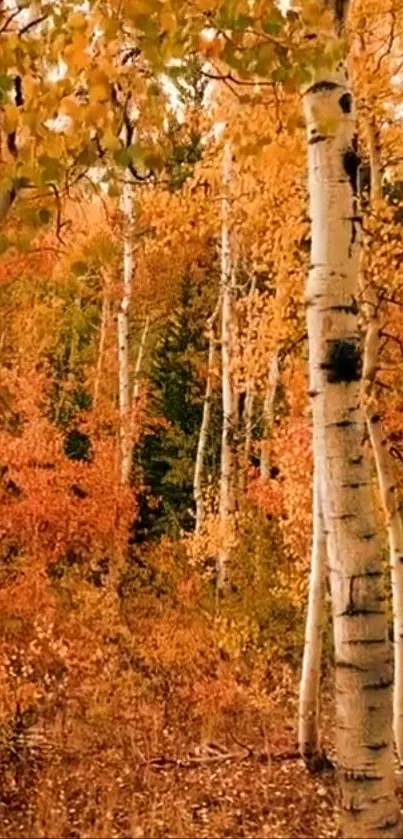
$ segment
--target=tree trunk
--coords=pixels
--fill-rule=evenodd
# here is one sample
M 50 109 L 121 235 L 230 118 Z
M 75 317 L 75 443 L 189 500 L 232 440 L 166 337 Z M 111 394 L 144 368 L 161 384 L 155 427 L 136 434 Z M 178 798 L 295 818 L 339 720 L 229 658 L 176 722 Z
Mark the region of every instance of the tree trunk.
M 313 496 L 313 511 L 312 515 L 313 529 L 311 563 L 307 614 L 299 702 L 299 721 L 298 740 L 300 753 L 309 768 L 316 768 L 317 761 L 320 756 L 320 733 L 319 729 L 321 661 L 325 616 L 326 572 L 326 540 L 320 498 L 319 462 L 314 467 Z
M 130 422 L 129 412 L 130 406 L 129 379 L 129 309 L 132 287 L 133 265 L 132 234 L 132 227 L 133 205 L 131 185 L 126 183 L 123 189 L 123 197 L 122 206 L 124 219 L 123 266 L 123 291 L 118 314 L 118 353 L 119 375 L 119 402 L 120 424 L 121 464 L 121 483 L 129 483 L 131 465 Z
M 312 251 L 307 293 L 307 313 L 310 365 L 310 389 L 313 405 L 314 449 L 321 452 L 324 461 L 320 476 L 320 493 L 325 526 L 332 598 L 336 669 L 336 721 L 337 755 L 341 788 L 341 826 L 344 837 L 395 837 L 401 835 L 400 815 L 395 795 L 391 716 L 392 657 L 388 638 L 382 575 L 381 550 L 377 532 L 369 463 L 364 450 L 365 418 L 361 389 L 362 367 L 357 307 L 359 239 L 357 196 L 358 157 L 353 98 L 347 84 L 347 63 L 341 60 L 336 70 L 323 73 L 304 93 L 308 135 L 310 212 L 312 224 Z M 338 24 L 345 6 L 335 5 Z
M 217 590 L 224 594 L 228 581 L 227 568 L 231 541 L 234 506 L 233 490 L 234 480 L 234 463 L 233 440 L 235 421 L 235 410 L 231 368 L 231 327 L 233 320 L 233 280 L 230 223 L 229 193 L 231 174 L 231 147 L 228 141 L 224 147 L 223 162 L 223 178 L 221 256 L 221 343 L 222 365 L 222 404 L 223 410 L 221 454 L 220 494 L 219 511 L 222 545 L 219 551 L 217 566 Z
M 101 319 L 99 343 L 97 364 L 94 385 L 93 405 L 95 409 L 98 403 L 99 389 L 101 379 L 105 349 L 106 331 L 110 305 L 107 293 L 104 291 L 103 295 Z
M 249 370 L 246 377 L 246 386 L 244 412 L 245 440 L 244 444 L 243 461 L 241 473 L 241 487 L 245 490 L 247 483 L 248 471 L 252 441 L 253 423 L 253 416 L 255 401 L 255 378 Z M 248 347 L 251 341 L 252 327 L 252 308 L 253 298 L 256 288 L 256 275 L 254 273 L 248 295 L 247 308 L 247 317 L 248 321 L 247 325 L 246 346 Z
M 363 374 L 367 423 L 375 460 L 382 504 L 384 510 L 389 544 L 393 614 L 394 656 L 394 679 L 393 718 L 394 738 L 400 764 L 403 765 L 403 524 L 398 502 L 397 491 L 392 459 L 387 447 L 380 416 L 377 409 L 376 396 L 374 392 L 376 375 L 379 362 L 380 336 L 381 326 L 379 316 L 379 305 L 374 289 L 369 285 L 365 290 L 365 311 L 367 318 L 367 328 L 364 353 L 364 370 Z M 377 129 L 375 119 L 372 119 L 369 128 L 369 136 L 371 171 L 371 202 L 382 198 L 382 176 L 380 158 L 379 133 Z
M 279 378 L 279 372 L 278 353 L 276 350 L 270 362 L 267 384 L 263 407 L 263 437 L 260 461 L 260 470 L 261 478 L 267 481 L 270 477 L 270 458 L 268 446 L 274 422 L 274 404 Z
M 375 459 L 382 503 L 384 509 L 389 543 L 393 610 L 394 662 L 393 726 L 395 743 L 400 763 L 403 766 L 403 524 L 396 494 L 396 484 L 394 478 L 391 457 L 386 446 L 379 415 L 369 410 L 368 415 L 368 426 Z
M 196 458 L 193 487 L 194 491 L 194 500 L 196 508 L 196 514 L 195 533 L 200 532 L 204 519 L 204 502 L 202 481 L 206 448 L 211 416 L 212 385 L 213 383 L 213 367 L 215 347 L 214 324 L 218 311 L 218 306 L 210 319 L 209 330 L 209 339 L 208 364 L 205 395 L 203 405 L 202 423 L 200 429 Z
M 134 374 L 133 395 L 133 406 L 135 407 L 138 402 L 140 395 L 140 378 L 144 355 L 146 343 L 150 325 L 150 317 L 147 315 L 142 331 L 137 356 Z
M 246 390 L 244 414 L 245 432 L 245 437 L 242 476 L 242 486 L 245 488 L 247 484 L 248 472 L 252 442 L 253 422 L 253 416 L 255 401 L 255 383 L 253 378 L 249 377 Z

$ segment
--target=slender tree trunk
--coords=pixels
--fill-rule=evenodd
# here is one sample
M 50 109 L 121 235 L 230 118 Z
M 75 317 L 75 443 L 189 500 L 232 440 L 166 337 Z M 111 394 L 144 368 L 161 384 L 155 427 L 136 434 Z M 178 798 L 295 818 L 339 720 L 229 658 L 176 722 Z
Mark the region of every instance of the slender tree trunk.
M 365 396 L 367 424 L 375 459 L 381 498 L 385 516 L 389 544 L 393 609 L 394 665 L 393 726 L 395 743 L 400 763 L 403 764 L 403 523 L 399 507 L 392 459 L 387 447 L 380 416 L 377 409 L 375 390 L 375 380 L 379 362 L 380 336 L 379 304 L 374 289 L 370 286 L 364 290 L 367 321 L 367 328 L 364 352 L 364 366 L 363 379 Z M 371 201 L 378 200 L 382 197 L 382 179 L 379 138 L 375 120 L 372 118 L 369 128 L 369 135 L 371 170 Z
M 336 70 L 323 73 L 305 92 L 304 100 L 308 131 L 310 214 L 312 222 L 312 252 L 307 294 L 307 312 L 310 364 L 310 390 L 313 404 L 314 450 L 322 452 L 323 466 L 320 475 L 320 493 L 326 532 L 332 599 L 336 668 L 336 720 L 337 754 L 341 792 L 341 826 L 344 837 L 370 838 L 401 836 L 400 816 L 395 794 L 391 715 L 392 658 L 387 629 L 380 548 L 372 492 L 370 466 L 364 450 L 365 420 L 361 389 L 362 369 L 357 307 L 358 285 L 359 228 L 357 221 L 357 184 L 358 164 L 354 104 L 347 82 L 346 62 L 341 61 Z M 335 3 L 335 14 L 338 24 L 348 4 Z
M 320 746 L 320 732 L 319 727 L 321 662 L 325 616 L 326 574 L 326 540 L 320 496 L 319 462 L 315 462 L 313 486 L 313 510 L 312 517 L 313 529 L 311 563 L 305 637 L 299 700 L 299 719 L 298 740 L 300 754 L 310 768 L 315 769 L 321 751 Z
M 251 451 L 253 426 L 253 417 L 255 402 L 255 383 L 253 377 L 250 377 L 247 383 L 244 412 L 245 432 L 243 477 L 242 484 L 245 487 L 247 483 L 248 471 Z
M 233 451 L 234 457 L 233 470 L 233 486 L 235 489 L 236 479 L 236 474 L 238 470 L 238 437 L 241 418 L 241 395 L 238 388 L 234 385 L 234 375 L 233 366 L 236 358 L 240 340 L 240 333 L 238 315 L 234 304 L 237 298 L 237 291 L 236 287 L 237 277 L 238 259 L 236 251 L 234 233 L 232 230 L 230 238 L 230 256 L 232 267 L 231 276 L 230 302 L 231 308 L 229 330 L 228 329 L 229 341 L 229 380 L 231 384 L 232 392 L 233 432 Z
M 99 343 L 97 365 L 94 385 L 93 404 L 94 408 L 98 405 L 99 389 L 102 373 L 104 357 L 106 336 L 106 331 L 109 312 L 109 306 L 110 306 L 108 297 L 105 290 L 103 294 L 101 319 Z
M 123 199 L 122 204 L 124 220 L 123 265 L 123 291 L 118 314 L 118 347 L 120 434 L 121 456 L 121 477 L 122 483 L 128 483 L 130 475 L 131 463 L 130 424 L 129 411 L 130 407 L 129 376 L 129 308 L 132 288 L 133 266 L 132 233 L 133 209 L 132 191 L 130 184 L 125 184 L 123 191 Z
M 213 384 L 213 368 L 215 345 L 213 318 L 210 323 L 209 338 L 208 364 L 205 395 L 203 405 L 203 411 L 198 443 L 194 476 L 194 500 L 196 508 L 196 514 L 195 533 L 200 532 L 204 519 L 204 507 L 203 486 L 202 482 L 206 448 L 211 416 L 212 382 Z
M 252 440 L 253 422 L 253 416 L 255 401 L 255 379 L 249 370 L 246 379 L 246 388 L 244 412 L 245 437 L 243 458 L 242 477 L 242 487 L 245 488 L 247 483 L 247 478 Z M 256 275 L 254 274 L 252 280 L 248 296 L 247 315 L 248 321 L 247 328 L 246 345 L 249 346 L 251 340 L 252 324 L 252 304 L 253 298 L 256 288 Z
M 129 480 L 134 448 L 135 434 L 135 426 L 138 419 L 138 412 L 137 410 L 140 398 L 140 392 L 141 374 L 147 338 L 150 325 L 150 317 L 147 316 L 142 330 L 137 355 L 134 373 L 132 405 L 130 407 L 130 420 L 127 444 L 129 450 L 128 465 L 129 472 L 127 480 Z
M 382 503 L 384 510 L 389 543 L 393 610 L 394 662 L 393 726 L 395 743 L 400 763 L 403 766 L 403 568 L 403 523 L 396 493 L 396 483 L 394 479 L 391 457 L 386 446 L 379 415 L 369 410 L 368 415 L 368 427 L 375 458 Z
M 133 404 L 135 408 L 140 396 L 140 380 L 143 361 L 150 324 L 150 317 L 147 315 L 142 331 L 137 356 L 134 374 L 133 397 Z
M 231 369 L 231 328 L 233 320 L 233 280 L 230 223 L 229 193 L 231 174 L 231 147 L 228 141 L 224 147 L 223 162 L 222 232 L 221 239 L 221 336 L 222 370 L 222 397 L 223 417 L 222 428 L 219 517 L 222 534 L 222 545 L 219 552 L 217 567 L 217 590 L 223 593 L 227 587 L 227 568 L 231 541 L 232 523 L 234 508 L 233 488 L 234 468 L 233 439 L 235 420 L 235 411 Z
M 207 439 L 210 422 L 211 410 L 211 404 L 212 382 L 211 372 L 214 355 L 214 338 L 210 335 L 209 346 L 209 354 L 207 379 L 205 396 L 203 406 L 203 411 L 202 420 L 198 442 L 194 478 L 194 498 L 196 509 L 196 515 L 195 532 L 198 533 L 202 528 L 204 517 L 204 501 L 202 480 Z
M 270 363 L 266 389 L 263 406 L 263 438 L 260 461 L 260 472 L 262 480 L 268 480 L 270 476 L 270 457 L 268 447 L 269 439 L 272 432 L 274 421 L 274 404 L 279 378 L 279 366 L 278 351 L 275 351 Z

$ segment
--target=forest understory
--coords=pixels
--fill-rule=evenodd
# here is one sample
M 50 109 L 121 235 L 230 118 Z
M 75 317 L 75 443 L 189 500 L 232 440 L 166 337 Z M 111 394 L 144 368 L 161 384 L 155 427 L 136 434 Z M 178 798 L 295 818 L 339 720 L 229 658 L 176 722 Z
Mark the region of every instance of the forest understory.
M 297 683 L 293 695 L 289 684 L 283 696 L 278 691 L 275 701 L 265 713 L 250 709 L 249 714 L 233 713 L 215 722 L 214 741 L 191 743 L 185 723 L 183 732 L 161 721 L 148 732 L 134 725 L 126 743 L 105 744 L 102 750 L 87 748 L 84 737 L 73 750 L 56 744 L 32 745 L 19 754 L 20 765 L 7 759 L 7 770 L 2 783 L 0 806 L 0 833 L 5 839 L 55 837 L 62 839 L 94 839 L 150 837 L 209 839 L 213 837 L 262 837 L 283 839 L 336 836 L 337 788 L 333 760 L 335 754 L 332 739 L 332 705 L 326 701 L 322 723 L 325 732 L 323 744 L 329 763 L 316 772 L 308 772 L 299 754 L 295 726 L 284 724 L 285 708 L 291 721 L 297 715 Z
M 394 0 L 0 0 L 0 839 L 186 839 L 314 839 L 403 839 L 403 688 L 403 1 Z
M 116 754 L 98 756 L 98 770 L 102 770 L 102 782 L 92 781 L 94 766 L 89 756 L 86 760 L 81 750 L 67 757 L 53 752 L 51 763 L 34 792 L 32 785 L 36 779 L 35 765 L 39 758 L 28 758 L 23 783 L 17 771 L 15 783 L 2 791 L 0 826 L 1 836 L 40 839 L 44 836 L 65 839 L 159 837 L 262 837 L 285 839 L 292 837 L 336 837 L 335 807 L 336 787 L 333 774 L 330 770 L 323 776 L 309 776 L 300 758 L 280 758 L 265 747 L 262 738 L 251 739 L 247 747 L 256 753 L 243 757 L 246 751 L 235 744 L 239 756 L 234 754 L 234 744 L 229 737 L 207 751 L 206 757 L 186 752 L 186 740 L 181 744 L 176 741 L 169 758 L 169 751 L 143 762 L 137 756 L 122 762 Z M 295 755 L 295 739 L 276 730 L 279 745 Z M 169 736 L 165 736 L 157 745 L 166 750 L 169 745 Z M 64 763 L 65 781 L 61 784 L 59 762 Z M 177 759 L 177 751 L 182 744 L 181 757 Z M 120 774 L 116 777 L 116 766 L 120 766 Z M 39 762 L 46 766 L 46 758 Z

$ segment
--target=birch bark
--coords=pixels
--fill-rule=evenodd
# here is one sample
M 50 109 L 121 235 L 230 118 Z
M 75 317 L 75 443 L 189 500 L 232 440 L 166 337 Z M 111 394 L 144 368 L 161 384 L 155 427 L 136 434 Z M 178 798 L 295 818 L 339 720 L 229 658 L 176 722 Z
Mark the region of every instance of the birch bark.
M 385 514 L 389 545 L 393 611 L 394 661 L 393 723 L 395 745 L 398 754 L 400 765 L 403 765 L 403 524 L 398 502 L 391 458 L 386 446 L 380 418 L 374 411 L 368 410 L 368 427 L 374 454 L 382 503 Z
M 146 344 L 147 339 L 150 326 L 150 318 L 148 315 L 145 320 L 141 335 L 136 361 L 134 374 L 133 397 L 133 406 L 135 407 L 140 397 L 140 380 Z
M 312 229 L 311 263 L 306 297 L 310 363 L 310 391 L 312 398 L 314 430 L 314 450 L 321 452 L 320 492 L 326 533 L 332 601 L 336 667 L 336 720 L 337 754 L 341 792 L 341 826 L 344 837 L 401 837 L 400 816 L 395 794 L 391 717 L 392 660 L 388 636 L 382 580 L 381 553 L 376 524 L 369 464 L 363 448 L 365 433 L 365 415 L 361 392 L 362 362 L 358 324 L 358 282 L 359 230 L 357 200 L 358 155 L 353 97 L 348 86 L 346 61 L 341 61 L 336 68 L 317 76 L 304 95 L 308 140 L 309 191 Z M 347 6 L 335 2 L 335 23 L 340 25 Z
M 252 440 L 253 424 L 253 416 L 255 401 L 255 378 L 249 370 L 246 379 L 244 414 L 245 438 L 243 456 L 243 461 L 241 471 L 241 479 L 240 484 L 242 489 L 245 490 L 247 483 L 248 471 Z M 247 306 L 247 328 L 246 345 L 249 346 L 252 338 L 252 308 L 253 300 L 256 289 L 256 276 L 254 273 L 248 295 Z
M 133 202 L 131 185 L 127 183 L 123 187 L 122 206 L 124 220 L 123 245 L 123 291 L 118 314 L 118 349 L 119 385 L 120 438 L 121 456 L 121 483 L 128 483 L 130 475 L 131 464 L 130 425 L 129 411 L 130 407 L 129 376 L 129 308 L 132 289 L 133 267 L 132 233 L 133 213 Z
M 315 768 L 321 752 L 319 723 L 320 707 L 320 682 L 324 624 L 325 620 L 326 549 L 326 540 L 320 496 L 319 462 L 314 467 L 312 521 L 313 525 L 311 563 L 305 637 L 299 700 L 299 723 L 298 734 L 299 752 L 309 768 Z
M 221 346 L 222 372 L 222 406 L 223 410 L 222 431 L 219 515 L 222 538 L 222 545 L 219 551 L 217 565 L 217 591 L 224 593 L 227 587 L 228 579 L 227 573 L 234 507 L 233 489 L 234 477 L 234 458 L 232 442 L 235 422 L 235 406 L 231 373 L 231 328 L 233 320 L 233 280 L 230 225 L 230 207 L 229 196 L 231 176 L 231 161 L 232 155 L 230 143 L 228 141 L 224 147 L 223 160 L 221 216 Z
M 379 305 L 373 287 L 369 286 L 363 290 L 367 320 L 367 328 L 364 351 L 364 367 L 363 378 L 367 425 L 376 464 L 381 500 L 384 511 L 389 544 L 393 615 L 394 657 L 393 726 L 395 743 L 400 764 L 403 765 L 403 523 L 399 507 L 392 458 L 388 451 L 374 392 L 376 375 L 379 363 L 380 338 L 381 326 L 379 318 Z M 373 118 L 368 127 L 371 179 L 371 203 L 382 198 L 382 172 L 381 168 L 379 132 Z
M 213 384 L 213 367 L 215 348 L 214 323 L 218 313 L 218 307 L 210 318 L 209 329 L 208 365 L 205 394 L 203 405 L 203 411 L 197 450 L 193 485 L 196 513 L 195 532 L 198 533 L 202 529 L 204 517 L 203 476 L 204 463 L 211 416 L 211 404 Z
M 97 364 L 94 385 L 93 404 L 94 408 L 96 408 L 99 396 L 99 390 L 102 373 L 104 357 L 106 336 L 106 330 L 110 305 L 108 296 L 105 289 L 103 293 L 100 331 L 100 333 Z

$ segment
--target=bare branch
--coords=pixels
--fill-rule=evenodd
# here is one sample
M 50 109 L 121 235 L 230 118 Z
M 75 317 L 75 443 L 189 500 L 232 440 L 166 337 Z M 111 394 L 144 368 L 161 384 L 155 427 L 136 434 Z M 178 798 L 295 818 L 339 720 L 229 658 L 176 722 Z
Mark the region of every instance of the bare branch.
M 31 21 L 24 26 L 18 33 L 19 37 L 20 37 L 25 34 L 33 28 L 37 26 L 48 18 L 48 14 L 45 14 Z

